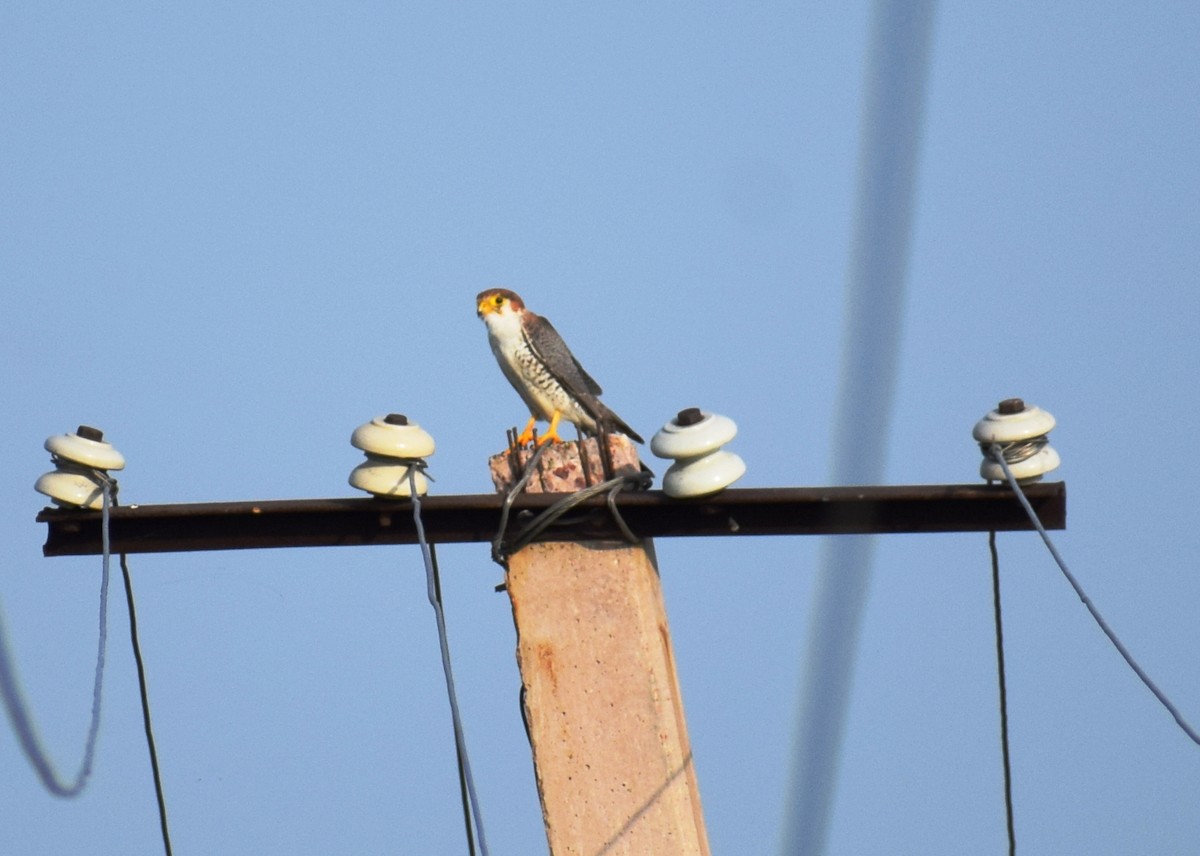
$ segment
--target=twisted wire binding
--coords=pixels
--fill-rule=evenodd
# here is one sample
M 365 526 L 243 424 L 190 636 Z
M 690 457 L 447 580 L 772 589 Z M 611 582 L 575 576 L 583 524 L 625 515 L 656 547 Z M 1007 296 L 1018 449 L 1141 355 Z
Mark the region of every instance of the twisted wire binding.
M 1002 444 L 994 443 L 979 443 L 980 447 L 985 457 L 992 457 L 992 448 L 999 448 L 1003 461 L 1009 464 L 1014 464 L 1022 462 L 1034 456 L 1049 444 L 1048 433 L 1034 437 Z
M 431 546 L 427 541 L 421 515 L 421 502 L 415 479 L 416 466 L 410 466 L 407 473 L 413 507 L 413 517 L 426 570 L 428 599 L 434 610 L 438 631 L 442 663 L 451 711 L 456 750 L 461 775 L 469 802 L 482 856 L 488 856 L 488 852 L 479 802 L 469 761 L 463 727 L 454 684 L 445 618 L 440 592 L 439 576 L 435 557 Z M 467 834 L 469 852 L 475 852 L 469 822 L 467 822 Z
M 0 615 L 0 690 L 9 718 L 23 751 L 48 791 L 60 797 L 74 797 L 82 792 L 91 774 L 98 735 L 107 642 L 107 617 L 110 565 L 109 512 L 117 490 L 117 482 L 104 472 L 97 470 L 96 474 L 101 480 L 103 497 L 101 530 L 102 544 L 102 575 L 99 612 L 99 639 L 93 684 L 92 709 L 81 765 L 73 782 L 66 783 L 60 778 L 39 738 L 27 704 L 20 690 L 14 662 L 8 649 L 6 628 Z
M 1200 746 L 1200 736 L 1187 722 L 1177 708 L 1142 668 L 1101 615 L 1065 563 L 1012 472 L 1007 459 L 1006 447 L 999 444 L 991 444 L 986 450 L 987 454 L 1000 465 L 1011 488 L 1016 495 L 1064 576 L 1097 624 L 1129 666 L 1165 709 L 1170 713 L 1181 730 L 1196 744 Z

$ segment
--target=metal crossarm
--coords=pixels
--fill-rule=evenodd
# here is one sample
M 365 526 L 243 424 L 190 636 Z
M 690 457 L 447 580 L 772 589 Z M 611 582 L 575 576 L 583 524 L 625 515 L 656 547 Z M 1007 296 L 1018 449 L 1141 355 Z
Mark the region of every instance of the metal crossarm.
M 1010 488 L 993 485 L 900 485 L 886 486 L 729 489 L 705 499 L 677 500 L 656 491 L 622 493 L 614 503 L 625 524 L 639 537 L 865 534 L 1032 530 L 1029 520 Z M 409 502 L 369 498 L 314 499 L 122 506 L 111 510 L 111 541 L 114 554 L 319 546 L 350 546 L 417 543 Z M 434 543 L 489 542 L 496 536 L 503 497 L 497 494 L 428 496 L 422 502 L 427 538 Z M 100 554 L 101 548 L 101 512 L 46 508 L 36 518 L 48 525 L 45 556 Z M 603 496 L 587 501 L 538 537 L 543 541 L 623 539 L 622 532 Z M 1026 494 L 1047 529 L 1066 528 L 1066 483 L 1054 482 L 1029 485 Z M 560 498 L 554 494 L 521 495 L 511 508 L 513 516 L 533 516 Z

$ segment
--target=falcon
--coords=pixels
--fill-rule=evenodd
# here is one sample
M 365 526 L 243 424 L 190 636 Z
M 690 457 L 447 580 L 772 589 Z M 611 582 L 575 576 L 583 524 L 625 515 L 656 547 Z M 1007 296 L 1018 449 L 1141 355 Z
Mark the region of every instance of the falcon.
M 557 431 L 561 420 L 565 419 L 586 434 L 594 435 L 602 431 L 619 431 L 639 443 L 644 440 L 598 399 L 603 390 L 578 362 L 549 320 L 527 309 L 519 295 L 507 289 L 488 289 L 477 296 L 477 313 L 487 326 L 490 345 L 503 373 L 529 408 L 532 417 L 517 440 L 519 446 L 531 441 L 535 424 L 539 419 L 549 421 L 549 430 L 538 438 L 538 446 L 548 442 L 563 442 Z

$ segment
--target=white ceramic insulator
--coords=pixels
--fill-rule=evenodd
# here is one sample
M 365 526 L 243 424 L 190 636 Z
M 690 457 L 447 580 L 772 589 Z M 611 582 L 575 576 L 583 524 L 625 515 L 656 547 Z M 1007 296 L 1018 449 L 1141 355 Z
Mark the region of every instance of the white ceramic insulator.
M 720 449 L 737 435 L 737 425 L 727 417 L 690 408 L 665 425 L 652 437 L 651 450 L 656 456 L 675 460 L 663 476 L 663 490 L 669 496 L 679 498 L 706 496 L 720 491 L 739 479 L 746 471 L 745 463 L 736 454 Z M 696 419 L 698 414 L 698 421 L 680 422 L 688 418 Z
M 1023 441 L 1049 433 L 1055 426 L 1056 422 L 1052 414 L 1035 406 L 1026 406 L 1024 410 L 1016 413 L 1005 414 L 993 409 L 976 424 L 973 431 L 973 436 L 976 441 L 987 444 L 996 443 L 1002 444 Z
M 428 457 L 435 452 L 435 444 L 431 435 L 414 422 L 402 425 L 392 424 L 386 421 L 385 417 L 377 417 L 355 429 L 351 438 L 352 445 L 370 455 L 382 457 L 415 459 Z
M 658 457 L 672 459 L 697 457 L 716 450 L 734 438 L 737 433 L 737 427 L 733 420 L 721 415 L 702 412 L 703 420 L 689 425 L 681 425 L 674 421 L 669 422 L 655 434 L 651 442 L 651 450 Z
M 368 454 L 366 461 L 355 468 L 351 473 L 348 480 L 351 486 L 380 497 L 408 497 L 412 496 L 409 478 L 410 465 L 398 463 L 393 459 Z M 419 469 L 414 472 L 413 477 L 418 495 L 423 497 L 427 492 L 429 482 Z
M 103 508 L 103 479 L 93 468 L 76 467 L 64 462 L 56 470 L 42 475 L 35 484 L 35 490 L 49 497 L 59 506 L 99 510 Z
M 1061 459 L 1053 447 L 1046 445 L 1030 458 L 1007 465 L 1019 483 L 1031 483 L 1040 480 L 1043 475 L 1060 467 Z M 1003 469 L 994 459 L 985 456 L 980 466 L 980 476 L 986 480 L 1007 483 Z
M 709 495 L 724 489 L 741 477 L 746 472 L 746 465 L 738 455 L 728 451 L 717 451 L 700 457 L 680 459 L 670 466 L 663 477 L 663 490 L 669 496 L 676 498 L 688 498 Z
M 125 465 L 125 458 L 108 442 L 86 438 L 74 433 L 51 436 L 44 442 L 44 448 L 56 457 L 62 460 L 76 463 L 82 466 L 106 471 L 123 469 Z

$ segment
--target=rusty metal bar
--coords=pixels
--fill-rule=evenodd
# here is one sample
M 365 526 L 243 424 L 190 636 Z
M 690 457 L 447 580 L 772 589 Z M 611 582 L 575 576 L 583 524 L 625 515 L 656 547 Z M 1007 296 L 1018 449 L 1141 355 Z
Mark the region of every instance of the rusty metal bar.
M 993 485 L 921 485 L 806 488 L 731 489 L 708 498 L 676 501 L 657 491 L 619 494 L 616 505 L 631 530 L 642 537 L 859 534 L 1030 530 L 1032 525 L 1009 488 Z M 417 543 L 409 502 L 361 498 L 123 506 L 111 509 L 111 549 L 118 553 L 136 553 Z M 495 494 L 424 497 L 422 518 L 428 539 L 434 543 L 490 542 L 496 535 L 502 498 Z M 101 550 L 100 512 L 46 507 L 36 519 L 49 525 L 45 556 L 98 554 Z M 593 540 L 622 538 L 602 497 L 586 502 L 541 536 L 538 540 Z M 1046 528 L 1065 529 L 1066 489 L 1063 482 L 1031 484 L 1025 491 Z M 563 495 L 537 494 L 521 496 L 514 505 L 509 534 Z

